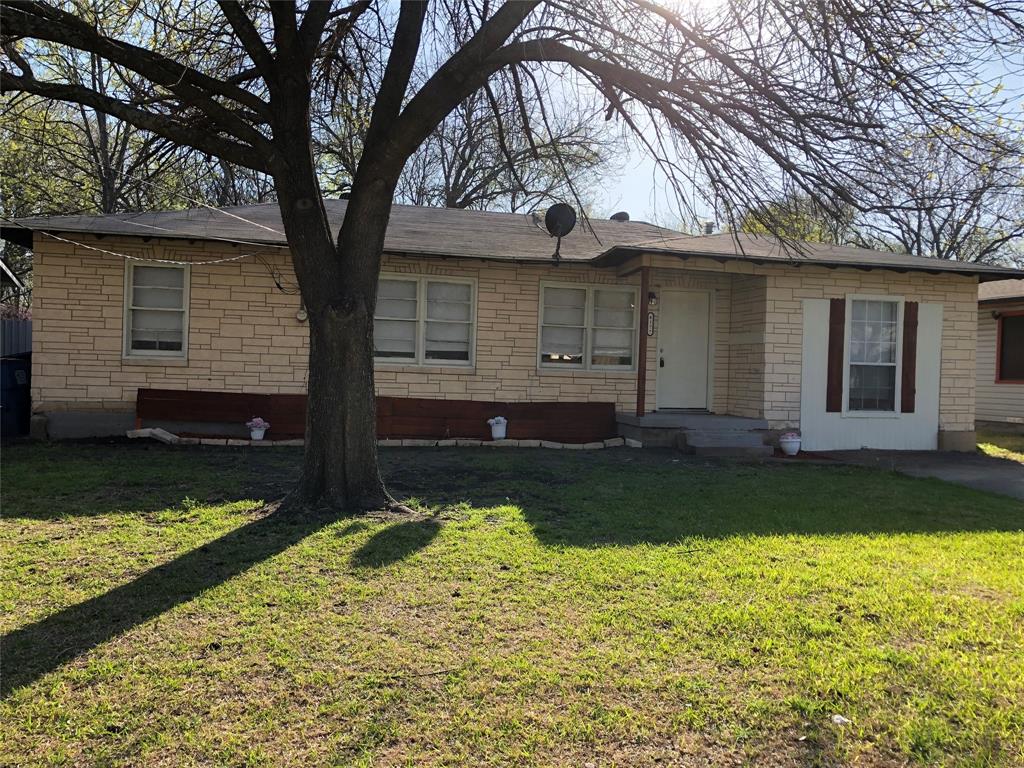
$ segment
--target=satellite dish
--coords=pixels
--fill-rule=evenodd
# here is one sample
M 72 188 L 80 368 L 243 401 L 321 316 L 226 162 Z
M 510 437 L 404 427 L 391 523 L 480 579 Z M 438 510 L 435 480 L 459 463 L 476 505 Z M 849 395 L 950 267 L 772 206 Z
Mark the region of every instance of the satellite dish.
M 551 236 L 557 238 L 555 251 L 553 257 L 557 265 L 560 258 L 560 244 L 561 238 L 569 234 L 575 226 L 577 218 L 575 210 L 566 203 L 557 203 L 548 209 L 545 215 L 545 227 Z
M 565 203 L 557 203 L 546 210 L 545 219 L 545 226 L 550 235 L 557 238 L 563 237 L 569 234 L 573 229 L 577 221 L 577 217 L 576 213 L 572 207 Z

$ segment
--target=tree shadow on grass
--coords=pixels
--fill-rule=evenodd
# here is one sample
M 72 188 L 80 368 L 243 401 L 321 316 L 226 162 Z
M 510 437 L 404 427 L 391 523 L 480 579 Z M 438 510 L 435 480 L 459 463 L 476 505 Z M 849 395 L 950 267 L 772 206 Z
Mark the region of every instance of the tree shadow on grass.
M 132 443 L 64 442 L 26 444 L 4 452 L 3 516 L 8 519 L 53 520 L 75 517 L 99 517 L 118 513 L 147 514 L 181 507 L 186 497 L 202 503 L 220 503 L 241 498 L 272 499 L 287 495 L 302 455 L 289 449 L 225 448 Z
M 128 583 L 96 597 L 69 607 L 41 620 L 9 633 L 0 640 L 3 652 L 3 673 L 0 679 L 0 695 L 6 696 L 16 689 L 28 685 L 68 661 L 168 610 L 192 599 L 288 548 L 335 521 L 334 517 L 276 513 L 267 515 L 240 527 L 163 565 L 155 567 Z
M 468 503 L 475 507 L 510 505 L 517 507 L 541 544 L 558 547 L 590 547 L 673 544 L 690 539 L 716 539 L 740 536 L 936 534 L 1024 530 L 1024 505 L 1014 499 L 979 492 L 959 485 L 852 466 L 740 462 L 687 457 L 674 450 L 535 451 L 508 449 L 471 452 L 467 449 L 414 453 L 407 451 L 386 457 L 385 465 L 391 490 L 438 504 Z
M 533 503 L 524 499 L 519 505 L 537 540 L 548 546 L 596 547 L 647 544 L 673 544 L 689 540 L 760 536 L 833 536 L 925 534 L 950 534 L 1024 530 L 1024 509 L 1015 500 L 980 493 L 955 485 L 886 473 L 839 469 L 795 478 L 768 470 L 751 477 L 723 477 L 717 482 L 704 478 L 692 483 L 681 481 L 665 484 L 663 494 L 636 485 L 602 494 L 591 489 L 580 490 L 577 503 Z
M 439 522 L 431 518 L 401 522 L 387 527 L 372 535 L 368 541 L 352 554 L 351 563 L 354 567 L 369 568 L 380 568 L 402 560 L 430 544 L 439 533 L 441 526 Z

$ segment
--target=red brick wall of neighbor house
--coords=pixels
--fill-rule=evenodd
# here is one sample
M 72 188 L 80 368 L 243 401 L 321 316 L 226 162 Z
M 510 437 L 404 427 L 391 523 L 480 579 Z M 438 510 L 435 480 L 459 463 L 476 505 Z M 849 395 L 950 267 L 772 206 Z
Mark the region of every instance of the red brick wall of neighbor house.
M 65 410 L 133 411 L 138 388 L 185 389 L 276 394 L 305 392 L 308 345 L 306 326 L 295 317 L 301 306 L 297 294 L 278 291 L 266 267 L 253 259 L 191 268 L 187 360 L 137 359 L 123 357 L 125 261 L 39 236 L 35 257 L 33 407 L 38 412 Z M 977 331 L 976 283 L 970 278 L 935 275 L 785 266 L 656 257 L 650 259 L 652 290 L 687 288 L 712 292 L 710 404 L 714 412 L 767 418 L 773 427 L 786 428 L 799 425 L 802 299 L 839 297 L 851 292 L 890 295 L 944 304 L 940 429 L 972 431 L 974 420 L 974 344 Z M 639 271 L 620 278 L 615 271 L 568 264 L 556 267 L 466 260 L 386 257 L 385 273 L 443 275 L 474 278 L 477 288 L 474 367 L 378 365 L 375 373 L 379 396 L 514 402 L 612 402 L 619 411 L 632 412 L 636 404 L 636 371 L 553 371 L 537 367 L 540 282 L 640 285 Z M 202 261 L 238 252 L 218 243 L 169 245 L 137 239 L 106 238 L 97 244 L 108 250 L 140 256 Z M 652 411 L 656 404 L 657 333 L 649 338 L 646 405 Z M 286 254 L 278 251 L 264 258 L 282 272 L 286 286 L 294 284 Z M 647 312 L 659 313 L 641 300 L 639 323 L 645 327 Z

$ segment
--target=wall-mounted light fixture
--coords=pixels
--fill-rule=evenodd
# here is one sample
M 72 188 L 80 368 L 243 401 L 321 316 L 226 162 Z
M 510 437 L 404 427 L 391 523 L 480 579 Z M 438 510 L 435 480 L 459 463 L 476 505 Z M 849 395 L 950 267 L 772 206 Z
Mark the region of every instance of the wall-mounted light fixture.
M 1003 315 L 997 310 L 993 310 L 991 313 L 991 317 L 995 320 L 997 320 Z
M 658 302 L 657 296 L 655 292 L 651 291 L 648 294 L 648 303 L 649 307 L 656 307 Z

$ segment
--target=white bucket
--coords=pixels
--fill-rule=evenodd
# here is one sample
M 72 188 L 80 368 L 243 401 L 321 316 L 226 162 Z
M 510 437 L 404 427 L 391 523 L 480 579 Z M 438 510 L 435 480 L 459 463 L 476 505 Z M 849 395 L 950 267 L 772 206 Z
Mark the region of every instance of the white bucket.
M 506 438 L 507 430 L 507 420 L 503 417 L 500 416 L 487 420 L 491 428 L 492 439 L 497 440 L 501 440 Z

